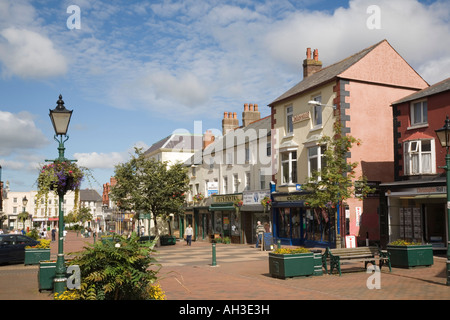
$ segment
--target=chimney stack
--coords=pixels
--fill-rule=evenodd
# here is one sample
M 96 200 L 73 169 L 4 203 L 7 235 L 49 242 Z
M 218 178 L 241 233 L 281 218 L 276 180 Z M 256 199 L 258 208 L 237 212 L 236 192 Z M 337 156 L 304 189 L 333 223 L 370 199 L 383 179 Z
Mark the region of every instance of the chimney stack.
M 243 127 L 245 127 L 249 124 L 255 121 L 260 120 L 261 116 L 259 111 L 258 110 L 258 104 L 246 104 L 248 103 L 244 104 L 244 112 L 242 113 L 242 117 Z
M 227 132 L 236 128 L 239 126 L 239 121 L 237 118 L 237 113 L 235 112 L 224 112 L 224 117 L 222 121 L 222 133 L 224 136 Z
M 311 60 L 311 48 L 307 48 L 306 54 L 306 58 L 303 62 L 303 77 L 304 79 L 313 74 L 321 70 L 322 68 L 322 63 L 319 59 L 318 49 L 314 49 L 313 53 L 313 57 Z
M 203 149 L 204 149 L 208 146 L 215 141 L 215 138 L 211 130 L 206 130 L 206 131 L 203 136 Z

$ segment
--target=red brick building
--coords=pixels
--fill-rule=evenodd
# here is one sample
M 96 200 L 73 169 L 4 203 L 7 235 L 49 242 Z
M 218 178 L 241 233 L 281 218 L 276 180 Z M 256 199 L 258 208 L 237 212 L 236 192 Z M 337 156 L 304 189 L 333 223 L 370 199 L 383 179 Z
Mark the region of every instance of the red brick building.
M 382 209 L 380 213 L 381 232 L 381 239 L 383 244 L 399 239 L 404 239 L 433 244 L 434 249 L 446 249 L 447 240 L 446 187 L 445 171 L 441 167 L 445 165 L 446 148 L 442 147 L 434 131 L 444 126 L 446 116 L 450 115 L 450 78 L 447 79 L 392 103 L 394 122 L 394 182 L 383 184 L 384 193 Z

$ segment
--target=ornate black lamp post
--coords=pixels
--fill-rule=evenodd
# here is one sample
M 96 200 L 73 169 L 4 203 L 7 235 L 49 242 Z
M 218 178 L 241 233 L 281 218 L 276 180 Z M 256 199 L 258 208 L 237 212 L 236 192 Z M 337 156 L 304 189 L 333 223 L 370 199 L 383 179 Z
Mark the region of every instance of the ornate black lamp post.
M 52 162 L 67 162 L 71 161 L 64 157 L 64 150 L 65 152 L 64 142 L 68 140 L 67 132 L 72 112 L 66 109 L 61 95 L 59 95 L 56 108 L 50 111 L 49 117 L 50 116 L 55 132 L 54 138 L 59 144 L 58 150 L 59 152 L 59 157 Z M 64 197 L 66 191 L 59 187 L 57 191 L 59 198 L 59 211 L 58 226 L 59 230 L 58 235 L 58 251 L 56 267 L 56 273 L 54 281 L 54 292 L 61 293 L 65 291 L 66 283 L 66 271 L 63 248 L 64 242 L 63 232 L 64 226 L 64 216 L 62 208 Z M 63 135 L 65 138 L 63 141 Z
M 446 170 L 446 179 L 447 201 L 446 205 L 447 209 L 447 224 L 448 222 L 447 230 L 448 231 L 447 238 L 447 260 L 446 267 L 447 283 L 446 281 L 447 286 L 450 286 L 450 156 L 449 152 L 450 142 L 450 121 L 448 115 L 445 121 L 445 125 L 441 128 L 435 131 L 440 141 L 442 147 L 446 147 L 446 154 L 445 158 L 446 164 L 443 168 Z

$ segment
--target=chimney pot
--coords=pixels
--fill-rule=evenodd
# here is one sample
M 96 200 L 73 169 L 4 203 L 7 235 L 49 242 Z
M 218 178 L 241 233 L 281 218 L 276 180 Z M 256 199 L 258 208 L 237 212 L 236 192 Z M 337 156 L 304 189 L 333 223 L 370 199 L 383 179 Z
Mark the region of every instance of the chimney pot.
M 228 118 L 228 112 L 224 112 L 224 118 Z
M 247 111 L 248 111 L 248 103 L 245 103 L 244 106 L 244 112 Z
M 306 55 L 307 59 L 311 59 L 311 48 L 307 48 Z
M 258 111 L 258 104 L 254 104 L 254 111 Z
M 237 114 L 235 111 L 233 114 L 233 118 L 236 119 L 237 119 Z
M 318 55 L 318 49 L 315 49 L 313 54 L 314 56 L 314 60 L 317 61 L 318 61 L 318 57 L 319 53 Z
M 249 104 L 249 111 L 253 111 L 253 104 Z

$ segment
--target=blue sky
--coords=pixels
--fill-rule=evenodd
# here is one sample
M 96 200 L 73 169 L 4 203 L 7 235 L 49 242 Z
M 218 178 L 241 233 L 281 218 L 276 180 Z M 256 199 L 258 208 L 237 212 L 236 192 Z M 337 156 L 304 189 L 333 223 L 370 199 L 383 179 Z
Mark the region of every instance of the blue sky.
M 128 160 L 135 146 L 147 147 L 180 128 L 194 132 L 194 121 L 202 121 L 202 129 L 220 129 L 224 111 L 243 112 L 243 103 L 257 103 L 263 117 L 270 114 L 268 104 L 302 79 L 302 64 L 307 47 L 319 49 L 319 58 L 326 67 L 385 38 L 430 85 L 450 77 L 450 1 L 387 0 L 373 1 L 272 0 L 182 1 L 159 0 L 155 1 L 28 0 L 0 0 L 0 164 L 3 168 L 1 180 L 10 182 L 11 191 L 34 191 L 39 166 L 46 160 L 57 158 L 57 144 L 53 139 L 53 130 L 48 114 L 62 93 L 66 108 L 74 110 L 68 134 L 70 138 L 66 143 L 66 157 L 92 169 L 96 180 L 101 184 L 91 186 L 98 189 L 114 174 L 114 165 Z M 69 29 L 66 22 L 73 12 L 66 9 L 75 4 L 80 10 L 80 28 Z M 379 8 L 379 26 L 369 29 L 367 22 L 373 12 L 367 9 L 374 4 Z

